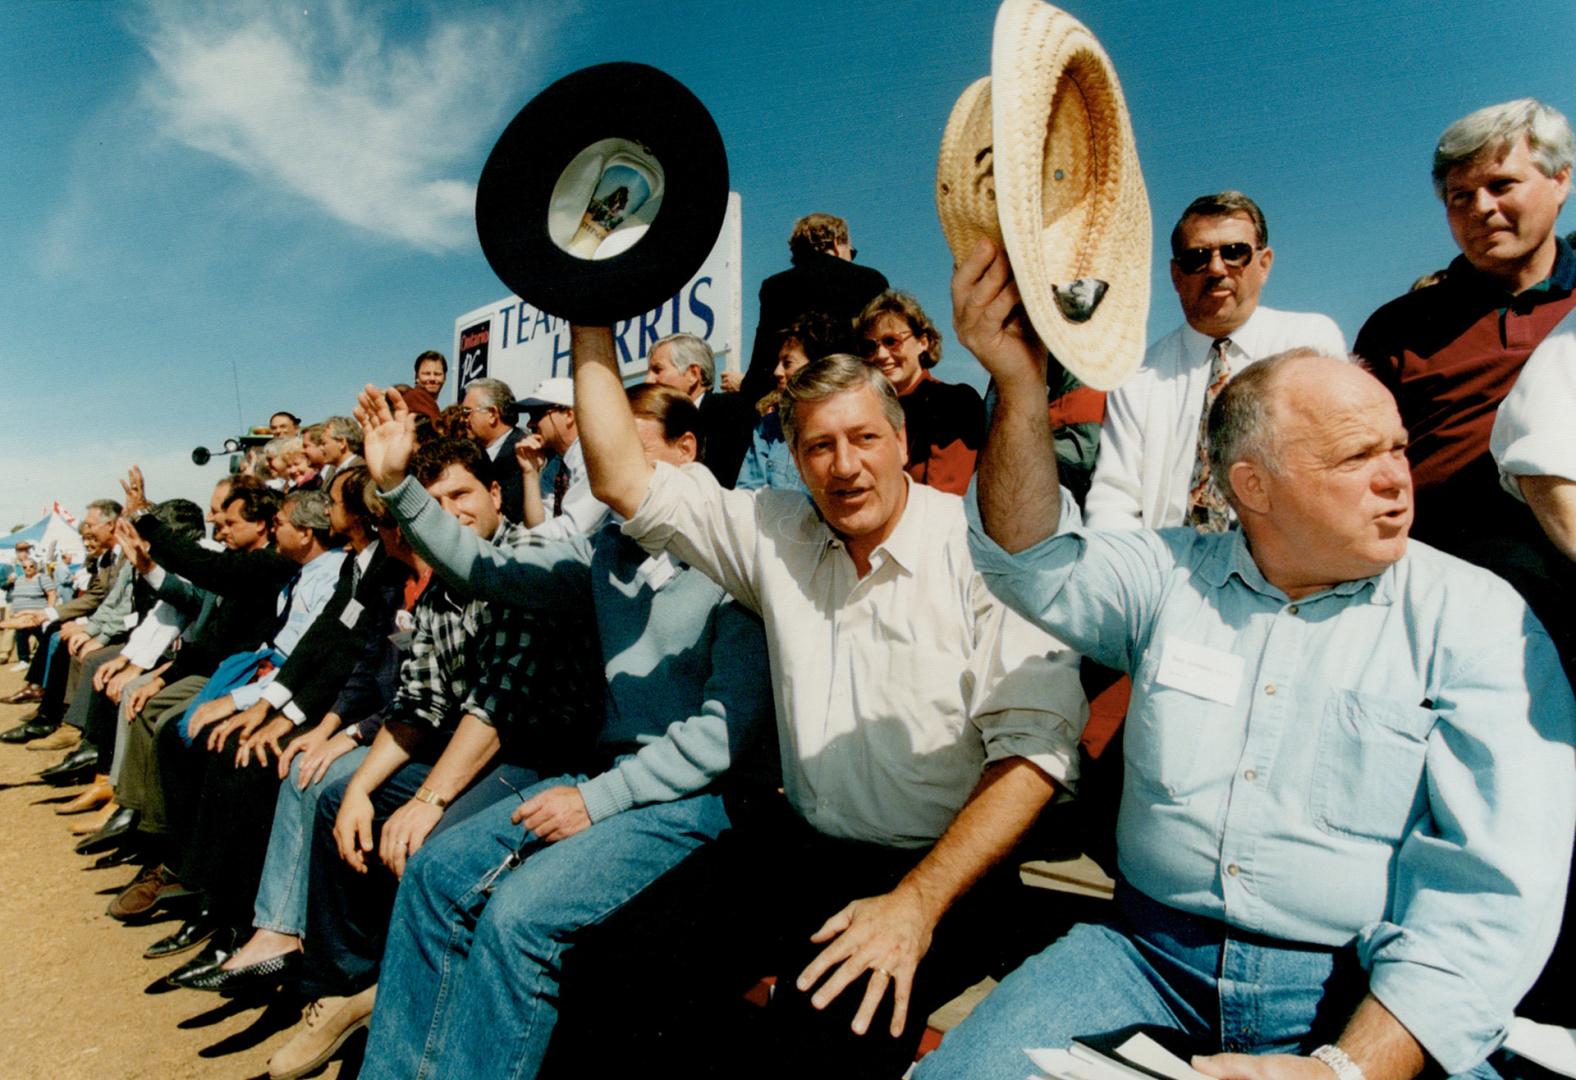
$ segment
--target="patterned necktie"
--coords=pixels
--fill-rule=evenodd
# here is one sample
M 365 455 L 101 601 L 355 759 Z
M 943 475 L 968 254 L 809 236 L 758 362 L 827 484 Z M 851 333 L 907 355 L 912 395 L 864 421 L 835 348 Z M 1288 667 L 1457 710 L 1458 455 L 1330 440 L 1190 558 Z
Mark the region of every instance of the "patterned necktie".
M 552 513 L 555 518 L 563 515 L 563 504 L 565 495 L 570 485 L 569 468 L 561 463 L 561 467 L 556 472 L 553 479 L 553 508 Z
M 1226 500 L 1211 480 L 1208 452 L 1208 424 L 1213 405 L 1231 376 L 1227 353 L 1231 343 L 1229 338 L 1223 337 L 1214 340 L 1210 354 L 1210 375 L 1200 419 L 1195 461 L 1190 484 L 1186 522 L 1201 532 L 1217 533 L 1226 531 L 1231 526 L 1231 514 Z

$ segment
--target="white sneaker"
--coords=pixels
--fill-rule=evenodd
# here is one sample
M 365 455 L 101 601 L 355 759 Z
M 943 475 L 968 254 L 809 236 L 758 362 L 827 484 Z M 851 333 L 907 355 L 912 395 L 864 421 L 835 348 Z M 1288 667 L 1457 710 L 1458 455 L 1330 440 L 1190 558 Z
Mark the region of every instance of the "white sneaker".
M 11 665 L 9 670 L 13 672 L 20 672 L 26 670 L 30 665 L 30 661 L 20 661 Z
M 376 985 L 350 997 L 325 997 L 309 1003 L 304 1010 L 302 1026 L 285 1046 L 278 1050 L 268 1062 L 270 1080 L 295 1080 L 319 1068 L 331 1058 L 352 1035 L 368 1025 L 375 1001 Z

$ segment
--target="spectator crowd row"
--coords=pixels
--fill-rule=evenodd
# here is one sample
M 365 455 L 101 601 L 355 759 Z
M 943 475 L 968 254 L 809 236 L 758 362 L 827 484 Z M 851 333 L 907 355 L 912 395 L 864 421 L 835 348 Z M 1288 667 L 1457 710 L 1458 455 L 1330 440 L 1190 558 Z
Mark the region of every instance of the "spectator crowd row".
M 1576 254 L 1555 227 L 1570 186 L 1574 138 L 1562 114 L 1525 99 L 1471 113 L 1440 137 L 1432 174 L 1460 258 L 1409 293 L 1377 306 L 1350 349 L 1331 318 L 1261 304 L 1276 254 L 1260 207 L 1237 190 L 1202 195 L 1176 218 L 1169 267 L 1183 322 L 1151 346 L 1132 381 L 1106 395 L 1085 387 L 1026 329 L 1007 257 L 986 240 L 953 274 L 951 334 L 990 374 L 989 394 L 933 377 L 946 333 L 915 299 L 854 259 L 845 222 L 813 213 L 794 226 L 791 268 L 766 280 L 749 369 L 721 374 L 705 341 L 680 333 L 654 343 L 644 383 L 625 388 L 608 328 L 572 327 L 573 378 L 548 378 L 523 397 L 497 378 L 474 379 L 445 410 L 446 358 L 422 352 L 409 385 L 366 389 L 341 414 L 307 426 L 285 411 L 204 506 L 153 498 L 137 467 L 84 516 L 88 562 L 77 594 L 24 557 L 7 613 L 36 712 L 0 740 L 61 754 L 41 775 L 75 787 L 77 851 L 138 868 L 107 914 L 130 923 L 174 907 L 186 918 L 145 954 L 189 992 L 300 997 L 304 1019 L 269 1064 L 275 1080 L 312 1073 L 369 1027 L 362 1076 L 717 1075 L 900 1077 L 912 1066 L 930 1013 L 988 974 L 1002 983 L 914 1069 L 920 1080 L 1025 1076 L 1025 1050 L 1140 1025 L 1164 1032 L 1210 1077 L 1403 1080 L 1419 1074 L 1526 1075 L 1527 1062 L 1502 1048 L 1514 1014 L 1571 1025 L 1567 873 L 1576 825 L 1573 563 L 1576 557 Z M 1116 881 L 1114 900 L 1076 899 L 1023 886 L 1019 864 L 1050 852 L 1094 854 Z M 1089 738 L 1090 699 L 1116 684 L 1129 696 L 1119 731 Z M 774 977 L 765 1009 L 748 991 Z

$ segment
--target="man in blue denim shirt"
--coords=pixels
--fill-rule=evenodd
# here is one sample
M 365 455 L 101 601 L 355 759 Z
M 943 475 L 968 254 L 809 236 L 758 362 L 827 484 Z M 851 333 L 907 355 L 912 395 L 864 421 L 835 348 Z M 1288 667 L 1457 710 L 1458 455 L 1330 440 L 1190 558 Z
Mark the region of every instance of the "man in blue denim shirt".
M 1023 1050 L 1139 1024 L 1168 1028 L 1205 1051 L 1238 1051 L 1193 1061 L 1211 1077 L 1404 1080 L 1433 1062 L 1446 1073 L 1488 1075 L 1515 1005 L 1542 967 L 1557 931 L 1576 810 L 1571 751 L 1576 707 L 1548 636 L 1504 581 L 1408 538 L 1412 506 L 1405 433 L 1393 400 L 1372 376 L 1342 361 L 1298 350 L 1260 364 L 1227 386 L 1210 415 L 1210 470 L 1240 518 L 1241 531 L 1210 537 L 1183 530 L 1119 534 L 1061 529 L 1068 519 L 1043 408 L 1044 353 L 1007 322 L 1018 297 L 1005 259 L 985 242 L 953 279 L 958 335 L 992 372 L 1002 396 L 981 468 L 971 551 L 992 590 L 1080 651 L 1133 675 L 1119 839 L 1119 913 L 1106 924 L 1081 926 L 1015 972 L 918 1072 L 921 1078 L 1023 1076 Z

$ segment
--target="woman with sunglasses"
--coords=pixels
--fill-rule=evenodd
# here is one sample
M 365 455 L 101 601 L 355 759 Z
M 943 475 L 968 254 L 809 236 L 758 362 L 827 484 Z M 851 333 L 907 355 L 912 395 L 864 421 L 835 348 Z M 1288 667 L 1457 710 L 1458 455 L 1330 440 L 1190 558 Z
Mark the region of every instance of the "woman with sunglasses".
M 941 338 L 934 325 L 912 295 L 889 289 L 869 303 L 856 321 L 856 335 L 864 361 L 879 368 L 892 383 L 904 408 L 908 456 L 906 471 L 915 481 L 959 495 L 966 492 L 986 430 L 983 400 L 971 386 L 939 382 L 929 372 L 941 359 Z

